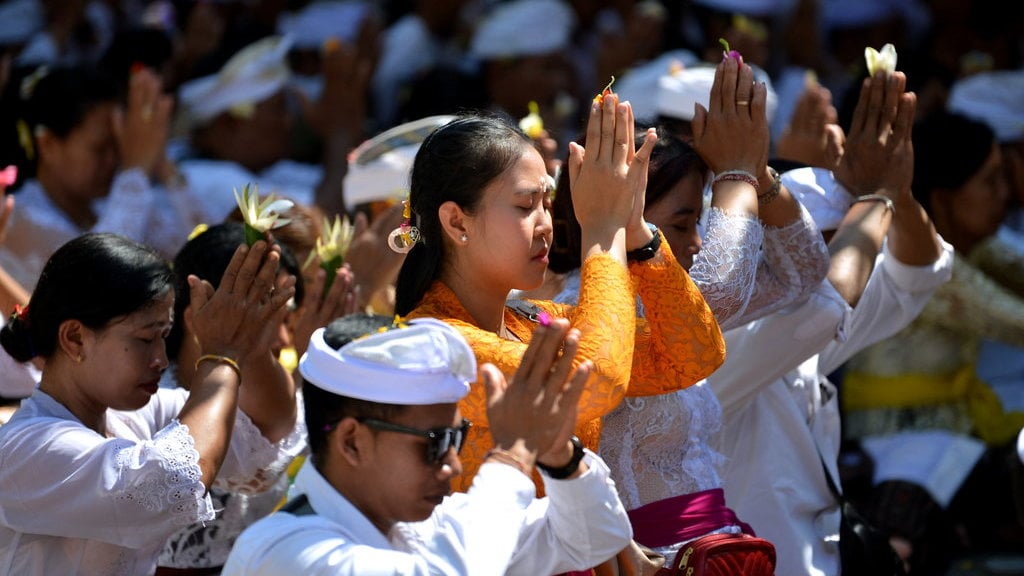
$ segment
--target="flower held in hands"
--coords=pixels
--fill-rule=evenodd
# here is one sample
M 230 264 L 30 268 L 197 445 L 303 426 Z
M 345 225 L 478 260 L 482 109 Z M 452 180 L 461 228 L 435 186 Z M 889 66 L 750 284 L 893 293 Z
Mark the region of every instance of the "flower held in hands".
M 353 230 L 347 217 L 340 217 L 336 215 L 332 223 L 324 217 L 323 228 L 320 236 L 316 239 L 315 252 L 320 261 L 320 266 L 326 273 L 326 278 L 323 290 L 325 294 L 330 288 L 338 269 L 343 265 L 345 257 L 353 236 Z
M 603 105 L 604 98 L 612 93 L 611 88 L 615 81 L 615 76 L 611 76 L 611 78 L 609 82 L 602 91 L 595 96 L 593 100 L 595 102 Z
M 742 62 L 742 55 L 737 51 L 731 49 L 728 41 L 723 38 L 719 38 L 719 43 L 724 47 L 723 54 L 723 59 L 732 58 Z
M 877 72 L 882 71 L 889 73 L 896 72 L 897 56 L 894 44 L 888 43 L 882 47 L 881 51 L 877 51 L 871 47 L 865 47 L 865 58 L 868 72 L 870 76 L 874 76 Z
M 289 223 L 289 219 L 281 218 L 280 214 L 292 208 L 294 204 L 291 200 L 277 199 L 272 193 L 260 203 L 258 193 L 257 186 L 247 184 L 240 194 L 238 190 L 234 189 L 235 198 L 241 212 L 245 226 L 245 237 L 247 245 L 252 246 L 256 241 L 265 238 L 267 232 L 273 229 L 279 228 Z

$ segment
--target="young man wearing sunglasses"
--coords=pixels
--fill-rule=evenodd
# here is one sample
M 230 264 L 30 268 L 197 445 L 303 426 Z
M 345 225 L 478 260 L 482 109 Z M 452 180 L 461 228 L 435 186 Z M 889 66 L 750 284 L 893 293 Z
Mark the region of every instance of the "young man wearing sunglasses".
M 589 568 L 611 557 L 630 543 L 630 524 L 603 462 L 572 438 L 577 402 L 591 367 L 587 360 L 573 371 L 579 336 L 563 318 L 538 328 L 511 383 L 491 364 L 481 369 L 487 391 L 489 427 L 496 446 L 478 472 L 469 493 L 451 495 L 450 481 L 462 471 L 458 451 L 473 428 L 459 413 L 458 404 L 478 377 L 474 352 L 456 330 L 437 320 L 419 319 L 397 328 L 372 317 L 353 315 L 315 332 L 301 363 L 311 455 L 298 474 L 294 485 L 301 494 L 280 511 L 248 528 L 238 540 L 223 571 L 224 576 L 299 574 L 309 575 L 444 574 L 550 574 Z M 537 500 L 530 475 L 535 464 L 542 470 L 548 497 Z

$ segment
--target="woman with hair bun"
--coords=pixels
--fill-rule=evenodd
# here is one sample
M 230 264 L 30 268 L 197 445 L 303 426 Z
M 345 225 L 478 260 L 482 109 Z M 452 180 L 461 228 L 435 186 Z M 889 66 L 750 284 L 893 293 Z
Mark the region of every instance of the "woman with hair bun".
M 176 529 L 216 516 L 208 491 L 213 485 L 257 492 L 275 481 L 263 472 L 283 456 L 277 445 L 281 420 L 295 419 L 295 402 L 268 401 L 261 386 L 241 386 L 245 358 L 273 336 L 274 324 L 295 292 L 293 276 L 278 276 L 279 252 L 262 241 L 237 249 L 217 289 L 194 275 L 188 279 L 191 307 L 185 319 L 200 348 L 190 391 L 161 389 L 157 386 L 168 363 L 164 342 L 171 328 L 175 296 L 173 272 L 167 262 L 146 247 L 112 234 L 85 234 L 65 244 L 48 260 L 27 308 L 19 310 L 0 333 L 0 344 L 17 360 L 43 359 L 41 385 L 0 431 L 0 574 L 153 574 L 162 544 Z

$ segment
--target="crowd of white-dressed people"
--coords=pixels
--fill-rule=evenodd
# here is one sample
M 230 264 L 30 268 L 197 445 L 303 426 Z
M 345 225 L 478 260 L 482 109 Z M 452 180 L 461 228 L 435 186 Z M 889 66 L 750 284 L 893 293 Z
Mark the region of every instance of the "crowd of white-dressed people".
M 925 0 L 299 0 L 3 0 L 0 4 L 0 465 L 0 575 L 565 574 L 850 576 L 945 575 L 968 559 L 1024 550 L 1024 7 L 1004 3 Z

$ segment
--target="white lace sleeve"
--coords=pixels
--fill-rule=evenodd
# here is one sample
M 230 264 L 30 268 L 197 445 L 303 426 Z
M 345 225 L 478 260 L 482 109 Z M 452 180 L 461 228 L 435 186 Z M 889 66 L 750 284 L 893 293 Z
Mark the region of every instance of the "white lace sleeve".
M 764 245 L 757 272 L 757 278 L 749 304 L 744 313 L 735 319 L 735 324 L 729 327 L 739 326 L 765 316 L 807 296 L 827 276 L 830 260 L 827 245 L 809 213 L 801 206 L 801 218 L 784 227 L 765 227 Z
M 0 459 L 0 498 L 5 525 L 21 532 L 61 537 L 96 540 L 131 548 L 140 548 L 162 540 L 181 527 L 215 517 L 212 504 L 200 479 L 199 457 L 187 428 L 175 421 L 149 439 L 122 438 L 106 439 L 74 421 L 40 417 L 17 423 L 5 431 Z
M 240 410 L 238 411 L 228 453 L 213 485 L 220 489 L 245 494 L 254 494 L 270 489 L 286 470 L 291 461 L 306 448 L 306 430 L 302 405 L 297 405 L 298 415 L 295 426 L 290 434 L 276 443 L 272 443 L 266 439 L 248 416 Z
M 764 234 L 763 228 L 757 219 L 746 216 L 729 214 L 713 206 L 709 211 L 706 235 L 701 249 L 695 257 L 689 274 L 697 285 L 723 330 L 739 325 L 733 319 L 741 315 L 748 307 L 757 271 L 758 254 Z

